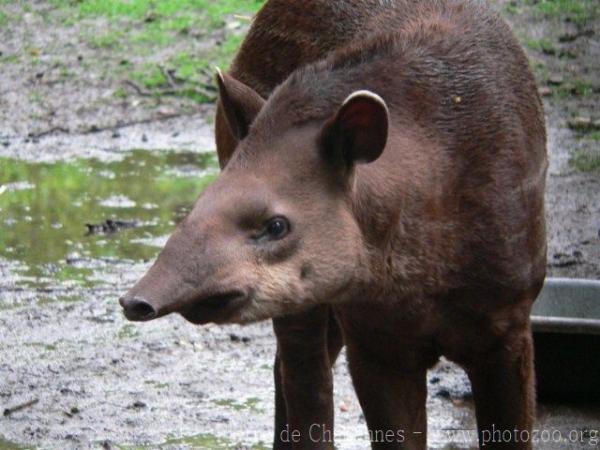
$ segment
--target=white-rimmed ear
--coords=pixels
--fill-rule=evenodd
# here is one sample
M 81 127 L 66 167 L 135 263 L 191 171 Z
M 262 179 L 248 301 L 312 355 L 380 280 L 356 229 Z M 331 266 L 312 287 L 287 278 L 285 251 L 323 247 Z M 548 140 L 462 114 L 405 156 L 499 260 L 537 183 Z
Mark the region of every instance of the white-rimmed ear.
M 326 157 L 334 159 L 343 158 L 348 164 L 355 163 L 368 163 L 376 160 L 384 150 L 387 141 L 388 131 L 388 109 L 386 103 L 379 95 L 367 90 L 360 90 L 349 95 L 332 118 L 327 121 L 322 130 L 322 144 Z
M 219 90 L 219 98 L 224 114 L 229 126 L 232 136 L 239 142 L 247 135 L 251 124 L 260 111 L 263 106 L 265 101 L 256 91 L 227 74 L 221 72 L 217 67 L 217 72 L 216 77 Z

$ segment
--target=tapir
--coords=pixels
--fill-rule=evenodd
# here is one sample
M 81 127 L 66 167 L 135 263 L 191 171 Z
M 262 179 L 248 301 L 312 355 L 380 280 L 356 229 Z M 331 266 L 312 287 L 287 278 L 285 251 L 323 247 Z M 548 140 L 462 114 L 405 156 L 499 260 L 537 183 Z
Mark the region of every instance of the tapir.
M 120 301 L 127 319 L 143 322 L 176 312 L 192 323 L 248 323 L 272 318 L 277 344 L 275 363 L 275 449 L 333 449 L 332 365 L 344 344 L 352 380 L 365 417 L 373 449 L 426 449 L 426 372 L 443 356 L 465 368 L 472 385 L 480 447 L 528 449 L 535 406 L 532 339 L 529 314 L 545 277 L 546 255 L 544 196 L 547 162 L 543 109 L 527 59 L 507 24 L 481 0 L 268 0 L 257 15 L 228 72 L 216 74 L 220 96 L 216 113 L 216 145 L 222 172 L 200 195 L 188 216 L 180 223 L 147 273 Z M 498 439 L 484 440 L 492 431 Z

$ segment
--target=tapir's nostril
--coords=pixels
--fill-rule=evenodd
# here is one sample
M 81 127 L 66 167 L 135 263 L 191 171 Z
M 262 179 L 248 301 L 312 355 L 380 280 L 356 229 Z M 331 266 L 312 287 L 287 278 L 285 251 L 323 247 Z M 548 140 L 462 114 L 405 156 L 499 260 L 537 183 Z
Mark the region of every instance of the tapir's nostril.
M 119 301 L 124 310 L 124 313 L 127 319 L 134 321 L 141 321 L 150 320 L 156 317 L 156 311 L 153 306 L 143 299 L 139 297 L 122 297 Z

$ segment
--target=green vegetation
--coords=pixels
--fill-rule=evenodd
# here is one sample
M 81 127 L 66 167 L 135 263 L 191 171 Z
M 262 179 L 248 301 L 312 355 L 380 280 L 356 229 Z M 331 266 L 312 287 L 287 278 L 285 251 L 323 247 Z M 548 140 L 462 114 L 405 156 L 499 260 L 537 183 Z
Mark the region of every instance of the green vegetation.
M 113 49 L 118 47 L 122 38 L 122 34 L 117 32 L 106 33 L 108 34 L 98 35 L 93 35 L 88 38 L 89 45 L 93 48 L 100 49 Z
M 536 12 L 547 18 L 554 19 L 564 19 L 572 22 L 578 25 L 583 25 L 594 20 L 600 13 L 600 3 L 596 0 L 526 0 L 525 3 L 532 6 Z
M 225 406 L 238 411 L 243 410 L 248 410 L 258 412 L 265 412 L 257 406 L 261 400 L 255 397 L 251 397 L 242 402 L 235 399 L 220 399 L 214 400 L 214 404 L 221 406 Z
M 0 56 L 0 64 L 3 63 L 15 63 L 19 62 L 19 58 L 18 55 L 14 54 L 9 54 L 11 55 Z
M 570 160 L 571 166 L 580 171 L 584 172 L 588 172 L 595 171 L 600 169 L 600 150 L 596 149 L 590 149 L 586 150 L 580 150 L 576 151 Z
M 557 86 L 553 86 L 552 94 L 557 98 L 567 98 L 572 96 L 577 97 L 586 97 L 590 95 L 594 92 L 594 87 L 592 83 L 586 80 L 578 79 L 570 79 L 572 80 L 567 80 Z
M 157 447 L 165 448 L 191 449 L 232 450 L 240 448 L 240 444 L 225 438 L 218 437 L 208 433 L 198 434 L 199 435 L 180 437 L 173 437 L 168 439 Z M 147 445 L 135 445 L 131 446 L 123 445 L 117 447 L 122 450 L 144 450 L 158 448 L 153 444 Z M 248 447 L 244 446 L 250 450 L 266 450 L 270 447 L 261 441 Z
M 119 331 L 116 336 L 117 339 L 122 340 L 132 338 L 139 336 L 139 332 L 140 333 L 138 328 L 132 324 L 124 324 Z
M 156 97 L 171 95 L 190 98 L 197 102 L 214 102 L 215 94 L 211 89 L 213 82 L 212 74 L 214 65 L 226 69 L 243 38 L 245 26 L 263 4 L 263 0 L 48 0 L 55 8 L 43 17 L 44 21 L 62 25 L 85 27 L 84 38 L 89 48 L 98 51 L 98 59 L 86 60 L 86 64 L 99 64 L 102 60 L 102 52 L 111 52 L 109 61 L 115 60 L 115 54 L 130 63 L 106 68 L 105 76 L 126 79 L 138 86 L 126 88 L 129 92 L 139 94 L 139 90 Z M 15 17 L 9 20 L 15 20 L 29 10 L 31 14 L 39 14 L 22 2 Z M 39 59 L 40 49 L 29 49 L 25 52 L 32 64 Z M 9 19 L 0 2 L 0 25 L 7 23 Z M 9 57 L 0 55 L 0 63 L 16 62 L 16 56 Z M 169 47 L 180 47 L 174 56 Z M 215 43 L 212 45 L 197 45 L 202 41 Z M 160 58 L 161 54 L 172 55 Z M 121 91 L 119 97 L 126 96 Z M 174 76 L 165 76 L 165 72 Z
M 529 48 L 533 50 L 540 51 L 546 54 L 551 54 L 553 55 L 557 53 L 557 50 L 551 40 L 546 38 L 540 39 L 524 38 L 524 44 Z
M 586 139 L 587 138 L 594 141 L 600 141 L 600 131 L 594 131 L 586 135 Z
M 0 450 L 26 450 L 31 449 L 31 447 L 23 446 L 17 444 L 13 442 L 5 440 L 1 435 L 0 437 Z

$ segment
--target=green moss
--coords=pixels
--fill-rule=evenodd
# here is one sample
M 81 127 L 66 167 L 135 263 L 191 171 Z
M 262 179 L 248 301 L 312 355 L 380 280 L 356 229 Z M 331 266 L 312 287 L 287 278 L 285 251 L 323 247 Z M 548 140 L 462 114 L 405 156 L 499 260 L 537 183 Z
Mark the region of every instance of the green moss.
M 237 411 L 246 410 L 257 412 L 265 412 L 259 407 L 260 399 L 253 397 L 251 397 L 242 402 L 235 399 L 220 399 L 214 400 L 215 405 L 224 406 L 230 408 Z
M 117 339 L 122 340 L 133 338 L 138 336 L 139 334 L 139 330 L 135 325 L 131 324 L 126 324 L 122 326 L 122 327 L 116 335 Z
M 5 55 L 0 57 L 0 63 L 4 63 L 11 64 L 18 63 L 20 60 L 19 56 L 15 54 L 11 54 L 9 55 Z
M 587 172 L 596 171 L 600 169 L 600 149 L 590 149 L 588 150 L 580 150 L 576 151 L 570 160 L 570 165 L 576 169 L 583 172 Z
M 0 450 L 27 450 L 33 448 L 26 446 L 20 445 L 11 441 L 5 440 L 1 435 L 0 438 Z

